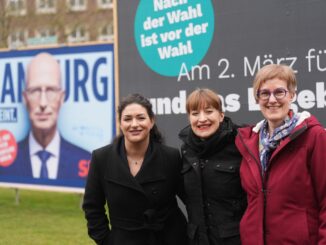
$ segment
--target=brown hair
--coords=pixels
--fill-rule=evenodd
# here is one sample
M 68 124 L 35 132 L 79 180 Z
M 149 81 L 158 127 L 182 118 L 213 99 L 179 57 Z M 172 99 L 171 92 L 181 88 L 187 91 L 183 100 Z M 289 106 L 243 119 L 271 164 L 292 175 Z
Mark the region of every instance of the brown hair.
M 261 68 L 257 73 L 254 79 L 253 84 L 253 90 L 256 101 L 258 101 L 257 93 L 262 84 L 268 80 L 274 79 L 277 78 L 286 82 L 289 92 L 294 93 L 295 93 L 297 85 L 297 81 L 294 72 L 289 66 L 281 64 L 270 64 Z
M 219 112 L 223 112 L 222 109 L 222 103 L 220 98 L 217 93 L 209 89 L 205 88 L 198 88 L 192 92 L 188 97 L 186 103 L 186 109 L 188 114 L 193 110 L 197 110 L 207 105 L 213 107 L 219 111 Z

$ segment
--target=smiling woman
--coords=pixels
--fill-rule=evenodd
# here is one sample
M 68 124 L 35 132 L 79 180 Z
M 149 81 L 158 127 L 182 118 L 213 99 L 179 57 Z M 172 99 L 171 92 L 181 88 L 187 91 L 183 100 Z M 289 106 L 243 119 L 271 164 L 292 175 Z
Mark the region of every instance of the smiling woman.
M 138 104 L 134 103 L 129 105 L 125 107 L 122 113 L 120 121 L 120 127 L 123 134 L 125 138 L 125 142 L 129 147 L 129 144 L 137 143 L 141 144 L 143 142 L 144 146 L 148 145 L 149 139 L 150 131 L 154 125 L 154 119 L 149 117 L 144 107 Z M 142 154 L 145 152 L 140 152 L 137 154 Z
M 149 117 L 145 107 L 137 103 L 133 103 L 126 106 L 121 112 L 120 123 L 120 127 L 122 132 L 124 136 L 125 146 L 127 154 L 127 159 L 131 174 L 135 176 L 141 168 L 146 151 L 148 147 L 150 136 L 150 131 L 154 125 L 154 119 Z
M 185 203 L 187 209 L 189 222 L 188 227 L 189 244 L 204 245 L 231 244 L 234 245 L 240 244 L 239 227 L 239 223 L 246 206 L 245 194 L 241 187 L 239 173 L 241 157 L 235 146 L 234 142 L 237 131 L 237 126 L 233 124 L 230 118 L 224 116 L 221 99 L 215 92 L 209 89 L 197 89 L 188 96 L 186 104 L 186 108 L 190 124 L 180 132 L 179 136 L 183 143 L 181 147 L 183 160 L 183 167 L 182 172 L 184 180 L 184 192 L 182 198 Z
M 119 245 L 123 244 L 136 245 L 186 245 L 186 220 L 177 204 L 175 196 L 181 180 L 181 160 L 178 150 L 162 144 L 162 137 L 156 126 L 151 102 L 139 94 L 133 94 L 123 99 L 118 108 L 120 127 L 122 134 L 116 138 L 113 144 L 108 145 L 93 152 L 85 191 L 83 207 L 88 224 L 89 235 L 99 244 Z M 111 231 L 108 226 L 108 219 L 104 207 L 106 202 L 110 211 L 110 217 Z
M 239 129 L 239 133 L 236 139 L 236 144 L 243 157 L 240 173 L 243 187 L 247 193 L 248 199 L 248 207 L 241 222 L 242 245 L 261 244 L 326 244 L 326 180 L 325 176 L 326 168 L 326 132 L 317 119 L 308 112 L 295 113 L 291 109 L 291 104 L 294 97 L 297 84 L 294 72 L 289 66 L 272 64 L 264 67 L 258 71 L 253 83 L 254 93 L 264 119 L 252 127 Z

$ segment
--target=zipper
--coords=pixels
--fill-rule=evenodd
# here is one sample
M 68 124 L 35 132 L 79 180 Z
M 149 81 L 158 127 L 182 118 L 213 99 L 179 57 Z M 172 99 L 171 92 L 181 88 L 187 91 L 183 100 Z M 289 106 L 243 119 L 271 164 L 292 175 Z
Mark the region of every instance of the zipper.
M 269 170 L 267 167 L 264 177 L 262 177 L 262 183 L 263 201 L 263 240 L 265 245 L 266 243 L 266 226 L 267 228 L 266 221 L 266 212 L 267 196 L 267 192 L 268 192 L 266 188 L 267 181 L 269 174 Z M 270 161 L 268 164 L 270 165 Z
M 261 190 L 263 194 L 263 241 L 265 245 L 266 243 L 266 215 L 267 194 L 267 191 L 266 187 L 267 182 L 271 166 L 272 155 L 269 161 L 268 166 L 263 176 L 262 173 L 262 168 L 260 163 L 252 152 L 247 146 L 244 141 L 240 132 L 238 130 L 238 134 L 242 144 L 255 161 L 258 166 L 260 170 L 260 174 L 262 183 L 262 188 Z M 295 139 L 300 135 L 307 130 L 308 126 L 305 122 L 300 128 L 293 132 L 288 136 L 291 142 Z M 280 148 L 279 151 L 281 151 L 284 149 L 284 145 L 281 150 Z

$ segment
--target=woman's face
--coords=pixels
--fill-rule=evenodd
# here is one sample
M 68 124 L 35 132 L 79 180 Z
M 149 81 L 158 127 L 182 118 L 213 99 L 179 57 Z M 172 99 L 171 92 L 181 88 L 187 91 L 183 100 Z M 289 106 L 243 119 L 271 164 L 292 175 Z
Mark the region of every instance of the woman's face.
M 258 98 L 258 102 L 262 113 L 265 118 L 268 122 L 270 126 L 274 128 L 279 127 L 287 116 L 290 109 L 291 103 L 294 97 L 294 93 L 288 91 L 287 82 L 283 80 L 277 78 L 273 78 L 275 79 L 268 80 L 263 83 L 262 84 L 259 90 L 260 93 L 265 93 L 270 94 L 269 98 L 264 100 L 265 99 Z M 275 93 L 277 97 L 282 97 L 282 90 L 286 92 L 283 98 L 275 99 Z
M 120 128 L 125 138 L 125 141 L 131 143 L 138 143 L 143 142 L 149 139 L 149 134 L 154 124 L 154 122 L 149 116 L 145 108 L 138 104 L 134 103 L 125 107 L 121 114 Z
M 205 139 L 213 135 L 218 129 L 224 117 L 224 113 L 222 113 L 215 108 L 211 106 L 204 106 L 200 109 L 196 110 L 191 110 L 189 114 L 189 119 L 192 130 L 196 136 L 200 138 Z

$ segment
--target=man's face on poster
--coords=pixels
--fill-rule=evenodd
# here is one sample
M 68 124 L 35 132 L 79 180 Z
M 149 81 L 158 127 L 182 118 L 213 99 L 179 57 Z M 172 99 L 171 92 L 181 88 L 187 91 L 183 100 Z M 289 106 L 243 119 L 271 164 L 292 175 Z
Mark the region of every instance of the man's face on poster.
M 37 130 L 46 133 L 56 130 L 59 111 L 64 99 L 64 93 L 61 87 L 60 69 L 58 63 L 48 57 L 41 57 L 32 62 L 27 73 L 27 81 L 26 88 L 24 92 L 24 97 L 31 122 L 33 130 Z

